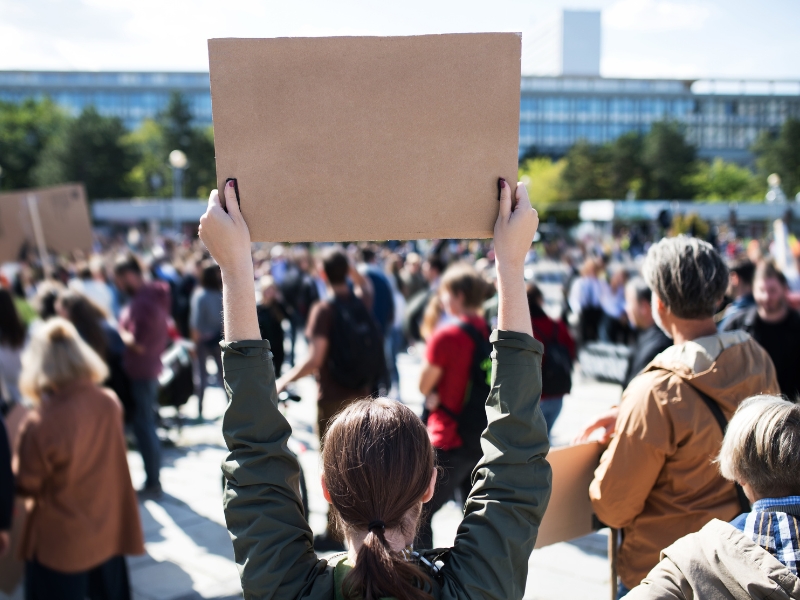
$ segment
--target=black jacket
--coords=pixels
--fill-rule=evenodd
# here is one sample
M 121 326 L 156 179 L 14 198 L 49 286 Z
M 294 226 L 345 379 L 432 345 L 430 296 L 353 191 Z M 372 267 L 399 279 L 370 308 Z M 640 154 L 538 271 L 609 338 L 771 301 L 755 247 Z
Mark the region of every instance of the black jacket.
M 11 467 L 11 457 L 8 437 L 4 420 L 0 416 L 0 531 L 9 531 L 11 524 L 12 514 L 14 499 L 14 479 Z
M 757 307 L 753 307 L 748 310 L 736 316 L 723 327 L 725 331 L 742 330 L 746 332 L 767 351 L 775 366 L 781 393 L 794 400 L 800 396 L 800 315 L 797 311 L 790 309 L 785 319 L 778 323 L 767 323 L 758 316 Z
M 654 324 L 650 328 L 639 331 L 638 336 L 632 350 L 629 361 L 628 369 L 624 385 L 625 388 L 659 353 L 672 346 L 672 340 L 666 336 L 658 326 Z

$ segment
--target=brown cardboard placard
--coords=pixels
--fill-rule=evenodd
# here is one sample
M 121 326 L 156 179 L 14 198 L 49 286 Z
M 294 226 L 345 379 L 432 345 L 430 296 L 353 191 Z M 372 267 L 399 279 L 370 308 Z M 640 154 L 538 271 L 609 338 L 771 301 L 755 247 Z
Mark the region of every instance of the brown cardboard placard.
M 539 548 L 553 544 L 578 538 L 594 532 L 593 511 L 588 491 L 603 448 L 599 442 L 588 443 L 556 448 L 550 451 L 547 457 L 552 469 L 552 488 L 550 500 L 539 530 L 535 548 Z
M 345 241 L 432 238 L 491 238 L 497 211 L 497 178 L 516 182 L 518 154 L 521 36 L 515 33 L 480 33 L 393 37 L 288 38 L 266 39 L 212 39 L 208 42 L 217 171 L 220 189 L 227 178 L 237 178 L 242 210 L 254 241 Z
M 14 261 L 19 259 L 21 251 L 26 247 L 36 251 L 37 247 L 29 202 L 34 202 L 38 209 L 45 245 L 50 252 L 57 254 L 81 250 L 90 253 L 92 246 L 92 235 L 91 224 L 84 186 L 75 183 L 43 188 L 29 189 L 0 194 L 0 261 Z

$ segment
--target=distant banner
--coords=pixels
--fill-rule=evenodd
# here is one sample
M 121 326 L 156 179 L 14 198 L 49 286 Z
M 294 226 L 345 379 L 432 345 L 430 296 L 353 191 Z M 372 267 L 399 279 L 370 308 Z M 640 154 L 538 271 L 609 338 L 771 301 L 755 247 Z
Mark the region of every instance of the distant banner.
M 0 194 L 0 262 L 10 262 L 19 260 L 28 250 L 36 251 L 38 243 L 42 242 L 47 251 L 56 254 L 66 253 L 78 250 L 89 252 L 92 247 L 92 231 L 84 186 L 80 184 L 66 184 L 52 187 L 22 190 Z

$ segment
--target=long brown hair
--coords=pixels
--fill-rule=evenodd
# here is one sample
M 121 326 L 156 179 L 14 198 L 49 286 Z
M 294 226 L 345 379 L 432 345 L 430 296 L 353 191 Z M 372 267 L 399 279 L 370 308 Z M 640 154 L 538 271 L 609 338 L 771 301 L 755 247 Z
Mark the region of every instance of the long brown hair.
M 385 529 L 396 529 L 405 537 L 414 537 L 422 508 L 421 500 L 429 486 L 434 467 L 434 451 L 423 423 L 408 407 L 387 399 L 359 401 L 348 406 L 333 420 L 323 439 L 323 465 L 325 481 L 331 500 L 334 516 L 340 528 L 356 531 L 369 530 L 356 557 L 356 565 L 343 581 L 344 597 L 354 600 L 376 600 L 390 597 L 400 600 L 431 600 L 429 577 L 414 564 L 406 560 L 401 553 L 392 550 L 385 536 Z
M 14 349 L 21 348 L 24 344 L 26 333 L 26 328 L 21 319 L 14 303 L 13 297 L 8 290 L 0 288 L 0 344 L 8 346 Z
M 105 359 L 107 352 L 107 339 L 101 323 L 108 317 L 101 307 L 82 294 L 68 289 L 60 294 L 57 301 L 63 309 L 68 319 L 75 327 L 83 339 L 101 358 Z

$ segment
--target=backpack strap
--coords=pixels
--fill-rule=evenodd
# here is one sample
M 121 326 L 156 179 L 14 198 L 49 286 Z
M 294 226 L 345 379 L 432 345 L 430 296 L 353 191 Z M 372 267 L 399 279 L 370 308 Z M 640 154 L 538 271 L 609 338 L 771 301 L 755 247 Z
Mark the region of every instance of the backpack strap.
M 688 385 L 697 393 L 709 409 L 720 428 L 724 436 L 728 423 L 721 408 L 718 403 L 712 398 L 684 379 L 683 381 Z M 740 507 L 743 513 L 751 512 L 751 506 L 749 501 L 746 496 L 742 487 L 738 482 L 734 482 Z

